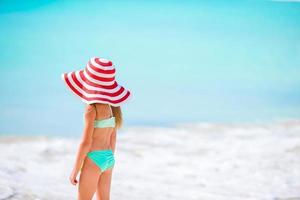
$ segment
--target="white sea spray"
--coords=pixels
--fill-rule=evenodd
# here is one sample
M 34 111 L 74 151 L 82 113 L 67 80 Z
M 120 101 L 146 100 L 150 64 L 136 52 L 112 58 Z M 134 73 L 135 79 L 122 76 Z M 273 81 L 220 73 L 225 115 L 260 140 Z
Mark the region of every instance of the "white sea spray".
M 194 200 L 202 199 L 209 200 L 241 200 L 276 199 L 281 200 L 300 199 L 300 121 L 285 121 L 287 122 L 252 124 L 211 124 L 207 123 L 191 124 L 184 124 L 170 128 L 148 127 L 130 127 L 119 132 L 117 137 L 116 162 L 113 177 L 111 194 L 112 200 L 116 199 L 121 200 L 130 199 L 165 200 L 172 199 L 179 200 L 183 199 Z M 0 199 L 27 200 L 62 200 L 75 199 L 77 188 L 71 185 L 68 180 L 79 142 L 79 138 L 0 136 L 0 143 L 1 158 L 0 163 Z

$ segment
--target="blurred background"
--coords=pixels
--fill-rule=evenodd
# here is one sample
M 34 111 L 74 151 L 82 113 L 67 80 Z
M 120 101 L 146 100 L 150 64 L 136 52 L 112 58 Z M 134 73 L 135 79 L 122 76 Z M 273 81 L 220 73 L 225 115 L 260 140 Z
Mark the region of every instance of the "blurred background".
M 251 122 L 290 119 L 298 119 L 300 115 L 300 38 L 300 4 L 294 2 L 276 1 L 109 1 L 4 1 L 0 5 L 0 42 L 1 80 L 0 119 L 1 133 L 10 134 L 80 134 L 80 123 L 83 106 L 82 102 L 67 90 L 60 77 L 61 73 L 84 68 L 90 57 L 97 56 L 111 59 L 116 67 L 118 81 L 132 91 L 135 100 L 123 106 L 126 125 L 140 125 L 171 126 L 178 123 L 187 122 Z
M 69 0 L 34 0 L 28 1 L 0 0 L 0 87 L 1 91 L 0 106 L 0 149 L 3 153 L 0 164 L 0 199 L 74 199 L 75 189 L 67 183 L 67 177 L 75 155 L 77 140 L 82 132 L 84 103 L 69 91 L 61 79 L 61 73 L 82 69 L 91 57 L 96 56 L 112 60 L 116 67 L 118 83 L 132 91 L 133 99 L 123 106 L 124 128 L 119 136 L 118 157 L 120 163 L 116 168 L 112 194 L 114 199 L 213 199 L 283 199 L 300 199 L 300 171 L 300 137 L 300 0 L 260 0 L 200 1 L 156 0 L 148 1 L 126 0 L 73 1 Z M 132 170 L 132 162 L 136 163 L 136 170 Z M 27 150 L 17 155 L 21 148 Z

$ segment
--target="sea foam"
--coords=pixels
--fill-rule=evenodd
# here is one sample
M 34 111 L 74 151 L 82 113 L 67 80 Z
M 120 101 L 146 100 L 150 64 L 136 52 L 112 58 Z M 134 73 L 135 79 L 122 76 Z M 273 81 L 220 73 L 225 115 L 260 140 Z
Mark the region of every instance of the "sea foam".
M 276 199 L 281 200 L 300 199 L 300 121 L 295 120 L 275 123 L 247 124 L 213 124 L 209 123 L 183 124 L 173 127 L 128 127 L 118 132 L 115 156 L 116 164 L 114 168 L 111 193 L 111 199 L 126 200 L 166 200 L 170 199 L 179 200 L 241 200 Z M 0 143 L 1 156 L 0 163 L 0 199 L 27 200 L 61 200 L 76 199 L 77 187 L 70 184 L 68 178 L 73 165 L 79 142 L 79 138 L 0 136 Z

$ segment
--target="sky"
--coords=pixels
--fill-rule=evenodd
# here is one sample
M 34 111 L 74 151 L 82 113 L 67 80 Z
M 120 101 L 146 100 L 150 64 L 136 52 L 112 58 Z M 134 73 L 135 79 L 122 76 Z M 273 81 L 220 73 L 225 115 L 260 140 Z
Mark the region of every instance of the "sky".
M 0 5 L 0 72 L 2 76 L 0 80 L 1 95 L 0 102 L 0 134 L 15 134 L 76 135 L 82 131 L 82 115 L 85 105 L 67 89 L 60 77 L 61 73 L 82 69 L 91 57 L 96 56 L 112 60 L 117 70 L 117 81 L 132 92 L 133 99 L 122 107 L 125 126 L 172 126 L 180 123 L 193 122 L 226 122 L 235 123 L 300 119 L 300 1 L 167 1 L 114 1 L 15 1 L 1 0 Z

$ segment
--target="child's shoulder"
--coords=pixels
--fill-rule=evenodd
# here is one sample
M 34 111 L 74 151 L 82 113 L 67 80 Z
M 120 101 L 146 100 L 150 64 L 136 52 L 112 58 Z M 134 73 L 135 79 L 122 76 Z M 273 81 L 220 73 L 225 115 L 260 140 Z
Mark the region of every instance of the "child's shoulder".
M 94 118 L 96 114 L 96 109 L 94 105 L 92 104 L 88 104 L 85 106 L 85 110 L 84 113 L 85 117 L 90 117 Z

